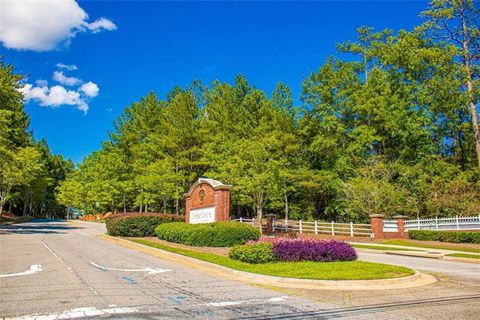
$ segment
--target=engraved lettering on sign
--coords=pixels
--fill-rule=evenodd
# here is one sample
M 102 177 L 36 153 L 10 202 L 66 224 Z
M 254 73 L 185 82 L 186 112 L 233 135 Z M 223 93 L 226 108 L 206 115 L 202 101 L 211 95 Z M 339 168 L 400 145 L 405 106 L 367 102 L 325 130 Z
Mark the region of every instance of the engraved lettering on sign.
M 215 222 L 215 206 L 211 207 L 208 207 L 195 209 L 191 209 L 190 212 L 190 219 L 189 223 L 193 224 L 200 223 L 206 223 Z

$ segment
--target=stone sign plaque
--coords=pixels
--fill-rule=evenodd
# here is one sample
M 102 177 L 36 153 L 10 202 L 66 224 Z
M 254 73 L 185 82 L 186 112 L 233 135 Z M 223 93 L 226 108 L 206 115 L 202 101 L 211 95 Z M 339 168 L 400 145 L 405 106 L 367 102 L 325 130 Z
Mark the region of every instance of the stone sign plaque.
M 213 207 L 209 207 L 193 209 L 190 209 L 190 219 L 189 223 L 193 224 L 200 223 L 206 223 L 215 222 L 215 211 L 216 207 L 214 205 Z
M 186 223 L 207 223 L 219 221 L 229 221 L 229 209 L 230 191 L 231 185 L 226 185 L 216 180 L 208 178 L 201 178 L 192 185 L 188 193 L 184 194 L 186 205 Z

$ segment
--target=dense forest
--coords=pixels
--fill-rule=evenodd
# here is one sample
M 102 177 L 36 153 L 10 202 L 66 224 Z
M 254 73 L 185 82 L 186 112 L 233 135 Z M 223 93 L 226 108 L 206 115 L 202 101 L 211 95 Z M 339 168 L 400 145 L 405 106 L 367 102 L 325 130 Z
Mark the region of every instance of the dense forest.
M 33 138 L 32 132 L 28 131 L 29 119 L 24 110 L 23 99 L 22 95 L 18 90 L 21 86 L 22 75 L 15 74 L 13 66 L 4 64 L 0 59 L 0 214 L 4 210 L 19 215 L 39 217 L 65 217 L 65 207 L 58 202 L 55 196 L 58 185 L 74 167 L 73 163 L 59 155 L 52 155 L 45 140 L 37 141 Z
M 480 34 L 478 27 L 479 9 L 472 0 L 436 0 L 421 14 L 425 23 L 410 31 L 374 30 L 368 27 L 358 28 L 358 40 L 337 44 L 338 53 L 303 80 L 299 106 L 289 87 L 279 81 L 273 92 L 267 93 L 249 83 L 243 75 L 237 76 L 233 84 L 217 81 L 205 86 L 199 80 L 184 88 L 176 87 L 162 99 L 153 92 L 128 106 L 114 124 L 107 141 L 73 170 L 70 163 L 48 153 L 45 142 L 35 142 L 26 131 L 28 121 L 17 93 L 2 91 L 0 112 L 10 112 L 17 132 L 1 130 L 2 143 L 0 153 L 8 159 L 0 165 L 9 167 L 14 156 L 20 171 L 38 170 L 38 180 L 31 180 L 32 174 L 17 174 L 10 194 L 2 197 L 10 206 L 45 209 L 59 205 L 91 213 L 113 211 L 165 212 L 181 214 L 185 208 L 182 196 L 199 176 L 207 176 L 232 185 L 231 216 L 261 216 L 267 212 L 294 219 L 320 219 L 342 221 L 367 221 L 369 214 L 380 213 L 389 216 L 401 213 L 415 218 L 480 214 L 480 136 L 478 125 Z M 2 70 L 2 88 L 5 76 L 17 79 L 8 66 Z M 2 174 L 2 194 L 7 181 Z M 2 124 L 2 128 L 11 128 L 11 123 Z M 56 200 L 51 198 L 56 187 Z

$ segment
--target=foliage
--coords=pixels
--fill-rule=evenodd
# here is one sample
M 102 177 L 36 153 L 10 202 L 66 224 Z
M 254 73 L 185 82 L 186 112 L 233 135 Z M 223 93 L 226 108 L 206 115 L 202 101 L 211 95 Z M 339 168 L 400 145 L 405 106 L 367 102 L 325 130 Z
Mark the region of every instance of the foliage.
M 260 274 L 282 277 L 305 279 L 332 280 L 356 280 L 387 279 L 408 276 L 414 274 L 413 270 L 408 268 L 385 264 L 360 261 L 349 261 L 320 263 L 312 261 L 296 262 L 279 262 L 260 264 L 252 264 L 230 259 L 229 257 L 208 253 L 173 247 L 162 244 L 140 239 L 138 240 L 134 239 L 130 241 L 172 252 L 186 256 L 237 270 Z
M 231 259 L 249 263 L 264 263 L 277 261 L 273 252 L 273 244 L 268 242 L 258 242 L 260 243 L 252 244 L 240 245 L 232 247 L 229 252 L 229 256 Z
M 130 213 L 126 214 L 115 214 L 106 219 L 106 223 L 107 233 L 112 236 L 133 237 L 144 237 L 155 236 L 155 229 L 159 224 L 179 221 L 183 221 L 185 218 L 170 214 L 146 213 Z
M 293 240 L 287 239 L 283 239 L 274 242 L 273 248 L 273 252 L 276 258 L 280 261 L 319 261 L 323 262 L 342 261 L 352 261 L 357 259 L 356 251 L 348 243 L 331 240 L 329 241 L 307 240 L 303 240 L 297 239 Z
M 337 45 L 338 52 L 303 80 L 299 106 L 297 105 L 289 87 L 279 82 L 271 94 L 263 91 L 239 74 L 232 83 L 216 81 L 206 85 L 195 80 L 190 86 L 173 88 L 164 98 L 152 92 L 129 105 L 114 123 L 108 139 L 99 150 L 88 156 L 58 189 L 57 199 L 61 204 L 93 213 L 109 211 L 172 212 L 180 214 L 186 211 L 181 196 L 199 176 L 208 176 L 233 185 L 231 192 L 231 211 L 234 216 L 262 217 L 266 212 L 289 218 L 365 222 L 373 212 L 388 215 L 404 214 L 410 217 L 469 215 L 480 209 L 480 177 L 478 172 L 480 157 L 480 137 L 476 114 L 479 98 L 479 52 L 478 9 L 472 0 L 434 0 L 421 15 L 425 22 L 412 30 L 376 30 L 365 25 L 358 28 L 358 38 Z M 22 133 L 26 127 L 19 101 L 14 101 L 1 123 L 14 116 Z M 0 139 L 13 140 L 13 132 L 4 130 Z M 27 195 L 18 184 L 13 193 L 20 198 Z M 38 191 L 46 180 L 41 179 L 34 183 Z M 18 142 L 23 148 L 28 140 L 20 136 Z M 0 157 L 9 157 L 0 143 Z M 10 87 L 5 97 L 19 94 Z M 15 76 L 6 71 L 8 80 Z
M 235 222 L 221 222 L 205 224 L 189 224 L 178 222 L 176 223 L 168 223 L 160 225 L 155 230 L 158 237 L 160 239 L 172 242 L 195 246 L 226 247 L 242 244 L 248 241 L 258 239 L 260 235 L 259 230 L 249 225 Z
M 21 81 L 23 76 L 15 73 L 15 68 L 11 65 L 5 65 L 0 57 L 0 220 L 3 209 L 27 216 L 43 217 L 47 215 L 51 217 L 64 217 L 65 208 L 55 198 L 55 189 L 61 181 L 65 179 L 65 175 L 73 168 L 72 162 L 64 160 L 61 156 L 51 154 L 49 147 L 44 140 L 36 141 L 32 138 L 32 133 L 28 131 L 29 119 L 24 110 Z
M 473 243 L 480 244 L 480 232 L 453 231 L 444 231 L 422 230 L 409 230 L 408 232 L 410 239 L 428 241 L 452 242 L 453 243 Z

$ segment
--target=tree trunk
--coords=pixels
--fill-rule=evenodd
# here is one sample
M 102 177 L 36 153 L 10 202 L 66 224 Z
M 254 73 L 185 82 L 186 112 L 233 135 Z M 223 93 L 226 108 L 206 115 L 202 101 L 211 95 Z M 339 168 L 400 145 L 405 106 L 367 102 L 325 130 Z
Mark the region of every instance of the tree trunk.
M 123 203 L 124 213 L 126 213 L 126 195 L 124 191 L 123 196 Z
M 468 44 L 468 32 L 465 19 L 465 15 L 462 9 L 461 15 L 463 38 L 462 44 L 463 46 L 463 59 L 464 67 L 467 79 L 467 91 L 470 108 L 472 119 L 472 123 L 474 134 L 476 146 L 476 150 L 478 165 L 480 168 L 480 134 L 478 126 L 478 121 L 476 112 L 476 108 L 474 98 L 472 76 L 472 72 L 469 64 L 470 62 Z
M 288 219 L 289 213 L 289 209 L 288 194 L 285 181 L 284 182 L 284 194 L 285 210 L 285 219 Z

